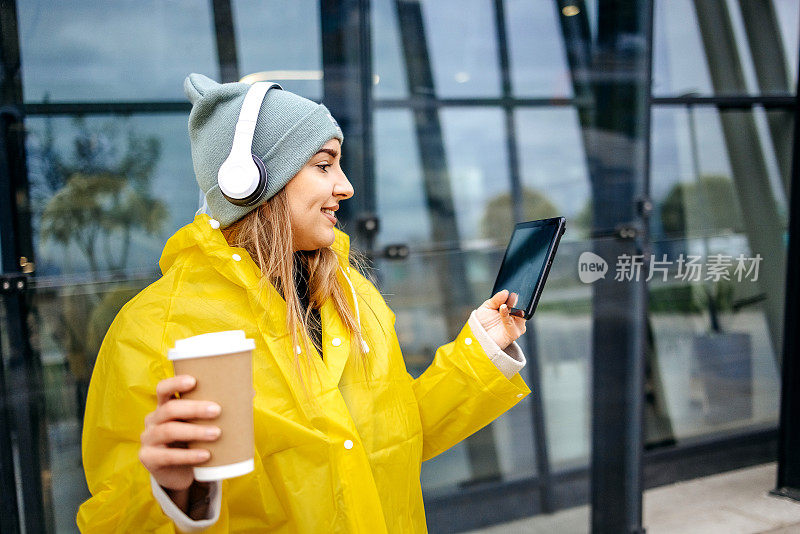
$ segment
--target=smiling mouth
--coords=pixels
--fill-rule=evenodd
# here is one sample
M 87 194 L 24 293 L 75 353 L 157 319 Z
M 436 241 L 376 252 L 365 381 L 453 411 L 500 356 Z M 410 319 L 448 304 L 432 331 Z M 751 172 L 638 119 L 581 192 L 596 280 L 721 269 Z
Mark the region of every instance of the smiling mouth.
M 325 208 L 324 207 L 321 211 L 329 220 L 335 224 L 337 221 L 337 219 L 335 215 L 333 210 Z

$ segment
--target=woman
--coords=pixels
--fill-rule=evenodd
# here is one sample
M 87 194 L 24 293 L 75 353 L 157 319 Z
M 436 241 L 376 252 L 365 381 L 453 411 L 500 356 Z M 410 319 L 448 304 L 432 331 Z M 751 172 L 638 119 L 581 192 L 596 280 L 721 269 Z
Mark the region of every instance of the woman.
M 279 88 L 268 90 L 258 110 L 251 148 L 266 167 L 269 185 L 258 205 L 240 206 L 222 193 L 218 172 L 228 157 L 248 84 L 220 84 L 194 73 L 183 84 L 193 106 L 188 123 L 195 173 L 213 218 L 203 212 L 169 239 L 159 262 L 163 275 L 123 307 L 106 335 L 95 366 L 88 395 L 83 438 L 84 467 L 92 497 L 81 505 L 77 519 L 82 532 L 173 532 L 177 531 L 327 533 L 426 533 L 420 478 L 421 462 L 436 456 L 494 420 L 531 392 L 518 373 L 526 361 L 515 340 L 525 331 L 524 320 L 509 315 L 504 290 L 475 309 L 456 340 L 439 348 L 430 367 L 416 380 L 407 372 L 394 328 L 394 316 L 375 287 L 355 269 L 347 236 L 336 228 L 335 211 L 355 193 L 340 166 L 342 131 L 324 107 Z M 187 441 L 219 439 L 189 419 L 213 420 L 220 412 L 215 403 L 174 398 L 195 386 L 193 377 L 176 375 L 165 355 L 175 340 L 207 332 L 240 329 L 257 344 L 253 356 L 255 471 L 213 484 L 194 481 L 192 467 L 208 459 L 207 451 L 186 448 Z

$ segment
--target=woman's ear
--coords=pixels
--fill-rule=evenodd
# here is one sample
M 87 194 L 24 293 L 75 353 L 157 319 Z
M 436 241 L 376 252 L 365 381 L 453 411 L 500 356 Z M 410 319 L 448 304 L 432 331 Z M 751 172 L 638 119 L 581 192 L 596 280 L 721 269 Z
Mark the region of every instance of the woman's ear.
M 196 103 L 199 100 L 209 91 L 220 84 L 209 78 L 201 74 L 195 73 L 191 73 L 184 81 L 183 85 L 185 94 L 192 104 Z

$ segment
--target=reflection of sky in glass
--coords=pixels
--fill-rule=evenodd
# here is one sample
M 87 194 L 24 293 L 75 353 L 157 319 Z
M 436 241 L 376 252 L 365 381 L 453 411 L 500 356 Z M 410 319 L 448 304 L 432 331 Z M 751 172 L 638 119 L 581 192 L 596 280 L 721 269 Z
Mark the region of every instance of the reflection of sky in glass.
M 127 268 L 137 270 L 158 270 L 157 262 L 167 238 L 179 228 L 192 221 L 197 205 L 198 191 L 192 166 L 187 126 L 187 117 L 183 114 L 136 115 L 128 120 L 110 116 L 95 116 L 86 120 L 90 126 L 105 124 L 114 119 L 119 127 L 118 143 L 114 148 L 121 157 L 125 152 L 126 134 L 129 128 L 141 136 L 155 136 L 161 144 L 161 153 L 149 184 L 151 193 L 167 205 L 168 215 L 160 235 L 152 236 L 134 232 Z M 40 243 L 35 230 L 38 271 L 42 274 L 53 274 L 57 272 L 80 272 L 86 268 L 86 263 L 75 250 L 71 249 L 72 254 L 68 262 L 62 246 L 52 242 Z M 26 145 L 31 188 L 34 192 L 41 182 L 47 162 L 42 153 L 42 141 L 48 119 L 37 117 L 26 119 L 27 138 Z M 49 118 L 53 130 L 55 151 L 67 161 L 72 161 L 73 146 L 76 130 L 70 117 Z M 38 221 L 43 204 L 34 207 L 34 225 L 38 226 Z
M 654 106 L 652 111 L 651 166 L 651 196 L 654 202 L 654 216 L 650 219 L 657 224 L 659 219 L 659 206 L 677 183 L 695 183 L 698 176 L 711 175 L 720 175 L 732 178 L 732 172 L 718 111 L 712 106 L 695 106 L 692 117 L 685 107 L 667 106 Z M 773 149 L 766 130 L 764 112 L 760 107 L 754 111 L 759 130 L 760 146 L 764 153 L 771 188 L 779 209 L 785 210 L 787 201 L 779 175 Z M 694 124 L 696 133 L 694 146 L 690 133 L 690 119 Z M 697 170 L 693 161 L 696 155 Z
M 699 147 L 693 147 L 689 133 L 689 116 L 685 108 L 665 107 L 653 106 L 651 116 L 651 162 L 650 171 L 651 197 L 653 201 L 653 213 L 650 218 L 653 235 L 658 237 L 662 233 L 661 222 L 662 204 L 669 193 L 678 183 L 694 183 L 697 177 L 692 162 L 692 151 L 697 150 L 700 154 Z M 705 168 L 710 172 L 730 175 L 721 138 L 712 139 L 705 136 L 695 139 L 709 152 L 702 157 L 701 169 Z M 695 108 L 694 125 L 698 124 L 699 109 Z M 706 112 L 705 119 L 717 120 L 717 116 L 709 117 Z M 715 131 L 719 132 L 718 123 Z
M 591 194 L 584 150 L 577 113 L 572 107 L 546 107 L 544 108 L 523 108 L 516 111 L 517 140 L 520 175 L 524 187 L 535 189 L 545 195 L 558 209 L 559 214 L 569 219 L 580 211 L 589 199 Z
M 655 5 L 652 94 L 662 96 L 678 96 L 691 92 L 697 92 L 705 95 L 714 93 L 694 7 L 690 0 L 658 0 Z M 790 80 L 790 89 L 794 88 L 796 77 L 798 35 L 797 30 L 800 5 L 796 0 L 773 0 Z M 747 41 L 743 21 L 737 3 L 728 1 L 728 9 L 748 94 L 759 94 L 759 90 Z M 723 88 L 716 93 L 738 93 L 730 88 Z
M 597 4 L 598 0 L 586 0 L 584 4 L 587 16 L 589 23 L 589 30 L 592 40 L 595 40 L 597 37 L 597 28 L 598 20 L 597 11 L 598 13 Z
M 430 237 L 428 210 L 425 200 L 423 181 L 412 116 L 408 110 L 377 110 L 374 115 L 374 119 L 377 208 L 381 221 L 380 231 L 377 236 L 379 244 L 398 243 L 416 243 L 429 241 Z
M 510 191 L 508 155 L 506 151 L 504 121 L 502 111 L 498 108 L 471 108 L 444 108 L 440 114 L 445 147 L 445 151 L 459 236 L 463 240 L 472 240 L 481 237 L 480 224 L 488 203 L 494 198 Z
M 504 4 L 508 40 L 513 91 L 516 96 L 527 97 L 572 97 L 572 88 L 563 39 L 558 18 L 560 13 L 555 2 L 531 2 L 527 0 L 508 0 Z
M 692 146 L 690 131 L 689 114 L 684 107 L 662 107 L 654 106 L 652 111 L 651 186 L 651 196 L 656 204 L 661 202 L 677 182 L 696 182 L 696 174 L 692 163 L 693 151 L 697 156 L 699 169 L 697 175 L 712 174 L 731 176 L 730 168 L 718 114 L 716 110 L 707 106 L 694 108 L 694 123 L 697 146 Z
M 778 19 L 779 26 L 789 69 L 792 90 L 796 90 L 797 71 L 798 59 L 798 26 L 800 26 L 800 4 L 795 0 L 773 0 Z
M 501 90 L 493 6 L 490 0 L 421 0 L 424 27 L 437 97 L 499 96 Z
M 218 75 L 210 3 L 187 0 L 156 1 L 152 0 L 101 2 L 86 0 L 69 0 L 56 2 L 40 0 L 18 3 L 24 98 L 25 102 L 40 102 L 47 94 L 52 101 L 156 100 L 185 100 L 181 83 L 188 73 L 194 71 L 203 73 L 216 79 Z
M 495 39 L 494 9 L 490 1 L 474 0 L 466 2 L 421 1 L 426 34 L 437 97 L 497 97 L 500 92 L 500 76 Z M 517 96 L 539 96 L 570 97 L 572 90 L 557 10 L 553 3 L 508 0 L 504 3 L 513 90 Z M 376 0 L 372 3 L 373 69 L 379 80 L 373 92 L 376 98 L 405 98 L 407 91 L 403 57 L 395 7 L 393 0 Z
M 689 0 L 671 0 L 667 6 L 663 1 L 657 1 L 654 10 L 653 72 L 652 93 L 658 95 L 679 95 L 689 92 L 711 93 L 711 84 L 708 69 L 693 6 Z
M 399 33 L 394 0 L 373 0 L 371 6 L 373 75 L 377 77 L 378 82 L 374 87 L 373 93 L 375 98 L 402 98 L 407 96 L 407 81 L 405 75 L 404 61 L 401 49 L 401 39 Z
M 281 0 L 239 0 L 232 3 L 240 71 L 242 76 L 255 72 L 283 70 L 296 71 L 293 76 L 305 78 L 300 80 L 287 79 L 273 76 L 269 80 L 279 82 L 285 89 L 317 101 L 322 98 L 322 63 L 319 9 L 319 0 L 295 0 L 288 2 Z

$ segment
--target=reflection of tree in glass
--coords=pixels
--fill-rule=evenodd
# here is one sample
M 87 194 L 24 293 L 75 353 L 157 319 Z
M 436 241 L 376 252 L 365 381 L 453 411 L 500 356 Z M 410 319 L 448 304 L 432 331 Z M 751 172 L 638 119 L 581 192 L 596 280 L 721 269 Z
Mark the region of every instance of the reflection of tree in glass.
M 155 137 L 143 138 L 129 130 L 126 153 L 120 158 L 115 158 L 116 134 L 114 130 L 103 132 L 90 131 L 82 120 L 78 119 L 79 132 L 74 144 L 74 162 L 66 165 L 55 151 L 48 151 L 55 159 L 50 167 L 59 171 L 50 175 L 49 185 L 54 188 L 54 193 L 47 203 L 41 217 L 40 233 L 43 240 L 51 240 L 66 248 L 71 244 L 78 246 L 85 256 L 91 272 L 106 270 L 116 271 L 124 268 L 127 261 L 132 232 L 139 231 L 152 235 L 159 232 L 167 214 L 164 204 L 150 195 L 149 184 L 153 170 L 160 154 L 160 143 Z
M 574 235 L 583 239 L 588 239 L 591 234 L 591 231 L 593 223 L 593 202 L 590 197 L 584 204 L 580 211 L 575 216 L 571 221 L 572 230 Z
M 730 231 L 737 233 L 743 231 L 741 214 L 735 194 L 732 179 L 723 175 L 703 175 L 695 182 L 684 182 L 675 184 L 661 203 L 661 223 L 665 235 L 688 237 L 698 231 L 702 234 Z M 697 220 L 701 227 L 687 228 L 687 220 Z
M 685 182 L 675 184 L 664 198 L 660 210 L 663 232 L 665 236 L 680 238 L 689 238 L 699 235 L 703 236 L 716 235 L 723 233 L 739 233 L 743 231 L 741 214 L 731 179 L 724 175 L 709 174 L 700 176 L 696 182 Z M 737 310 L 734 306 L 735 289 L 732 281 L 734 269 L 730 268 L 727 272 L 728 281 L 724 278 L 710 282 L 704 281 L 690 285 L 693 298 L 693 308 L 706 309 L 709 315 L 710 332 L 718 333 L 722 331 L 719 315 Z M 706 250 L 707 256 L 712 253 Z
M 112 278 L 123 281 L 132 237 L 137 232 L 147 235 L 158 235 L 167 217 L 165 204 L 150 194 L 150 182 L 162 148 L 157 137 L 142 137 L 129 128 L 125 139 L 121 141 L 117 121 L 90 128 L 82 118 L 76 118 L 75 123 L 78 132 L 73 142 L 73 154 L 69 162 L 54 148 L 52 132 L 49 124 L 43 140 L 41 153 L 44 159 L 39 173 L 42 177 L 31 193 L 41 213 L 39 231 L 42 242 L 51 241 L 63 247 L 67 258 L 69 246 L 76 246 L 84 256 L 88 265 L 88 277 L 99 282 L 99 272 L 111 272 Z M 121 307 L 139 289 L 128 284 L 102 287 L 99 283 L 90 283 L 82 286 L 67 286 L 62 292 L 54 338 L 65 351 L 69 369 L 77 383 L 77 401 L 81 420 L 92 366 L 105 332 Z M 49 298 L 42 293 L 41 299 Z
M 488 202 L 481 220 L 481 235 L 493 241 L 498 245 L 504 246 L 509 240 L 514 227 L 513 212 L 510 193 L 505 193 L 495 197 Z M 557 207 L 543 194 L 535 189 L 523 188 L 522 196 L 524 221 L 544 219 L 558 216 Z

